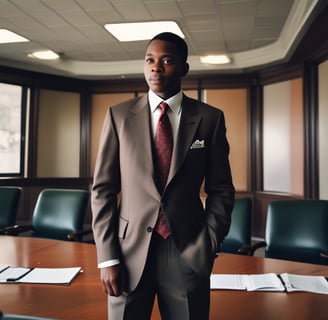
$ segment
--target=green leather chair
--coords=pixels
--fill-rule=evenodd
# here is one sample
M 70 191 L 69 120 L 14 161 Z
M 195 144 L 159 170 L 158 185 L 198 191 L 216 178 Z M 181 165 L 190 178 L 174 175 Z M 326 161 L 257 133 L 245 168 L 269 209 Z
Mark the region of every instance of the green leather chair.
M 252 206 L 252 202 L 251 198 L 246 197 L 246 198 L 236 198 L 231 218 L 231 224 L 229 232 L 223 242 L 221 248 L 221 252 L 233 253 L 238 254 L 249 255 L 251 246 L 251 228 Z
M 0 320 L 54 320 L 56 319 L 40 317 L 26 315 L 10 314 L 3 314 L 0 310 Z
M 16 221 L 17 211 L 21 194 L 21 188 L 17 187 L 0 187 L 0 234 L 4 233 L 6 227 L 15 225 Z
M 260 247 L 265 247 L 265 256 L 271 258 L 297 261 L 318 264 L 328 264 L 328 201 L 324 200 L 289 200 L 285 201 L 274 201 L 269 204 L 268 209 L 266 226 L 265 241 L 258 244 L 253 247 L 253 252 Z
M 92 232 L 91 229 L 83 230 L 83 225 L 87 206 L 89 199 L 89 192 L 85 190 L 69 189 L 45 189 L 40 193 L 35 206 L 32 218 L 32 224 L 30 225 L 16 226 L 7 231 L 7 234 L 18 234 L 23 232 L 30 231 L 29 236 L 43 238 L 47 238 L 63 240 L 76 240 L 81 241 L 83 236 Z

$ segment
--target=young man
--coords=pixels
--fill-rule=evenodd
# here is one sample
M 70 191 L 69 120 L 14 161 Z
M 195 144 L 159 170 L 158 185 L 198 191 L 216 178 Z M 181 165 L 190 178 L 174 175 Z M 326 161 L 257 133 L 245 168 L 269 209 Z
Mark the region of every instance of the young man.
M 144 75 L 149 87 L 149 94 L 109 108 L 104 124 L 94 176 L 92 195 L 93 227 L 103 288 L 108 295 L 108 320 L 150 320 L 155 295 L 157 295 L 162 320 L 208 320 L 210 295 L 209 278 L 214 260 L 220 249 L 220 245 L 229 230 L 234 199 L 234 193 L 228 157 L 229 150 L 223 113 L 218 109 L 187 97 L 181 92 L 181 80 L 187 73 L 189 68 L 187 61 L 188 49 L 184 40 L 172 33 L 161 33 L 153 38 L 147 46 L 144 67 Z M 165 130 L 169 128 L 173 150 L 169 157 L 169 172 L 162 186 L 159 159 L 162 151 L 157 151 L 158 141 L 163 122 L 159 105 L 163 100 L 169 105 L 167 113 L 169 120 Z M 205 210 L 200 199 L 200 189 L 204 179 L 207 196 Z M 159 211 L 167 227 L 165 236 L 159 230 Z M 164 154 L 171 147 L 164 145 Z

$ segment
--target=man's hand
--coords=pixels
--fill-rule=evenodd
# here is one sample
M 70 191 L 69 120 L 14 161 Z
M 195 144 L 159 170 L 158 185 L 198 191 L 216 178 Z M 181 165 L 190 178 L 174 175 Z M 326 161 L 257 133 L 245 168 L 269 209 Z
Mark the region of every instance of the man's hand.
M 126 273 L 121 263 L 110 267 L 101 268 L 100 271 L 100 275 L 103 288 L 106 294 L 117 297 L 123 294 L 123 295 L 127 295 L 126 284 L 127 286 L 127 280 Z

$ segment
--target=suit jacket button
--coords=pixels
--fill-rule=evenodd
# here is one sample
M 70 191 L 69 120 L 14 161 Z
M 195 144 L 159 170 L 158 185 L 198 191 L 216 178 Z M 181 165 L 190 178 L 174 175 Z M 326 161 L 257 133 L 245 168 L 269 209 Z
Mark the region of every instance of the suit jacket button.
M 149 232 L 149 233 L 153 231 L 153 228 L 151 227 L 147 227 L 147 232 Z

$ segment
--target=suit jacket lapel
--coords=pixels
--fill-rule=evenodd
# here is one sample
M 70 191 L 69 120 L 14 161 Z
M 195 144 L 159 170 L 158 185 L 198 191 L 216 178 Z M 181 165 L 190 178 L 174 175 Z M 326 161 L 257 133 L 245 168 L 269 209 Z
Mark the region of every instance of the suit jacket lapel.
M 197 106 L 194 100 L 187 98 L 189 97 L 184 96 L 182 102 L 182 110 L 179 127 L 176 145 L 173 152 L 172 158 L 172 162 L 168 179 L 168 183 L 170 182 L 181 166 L 188 152 L 191 145 L 200 121 L 201 117 L 198 111 Z
M 155 185 L 156 178 L 155 178 L 153 158 L 152 151 L 152 134 L 150 124 L 150 110 L 147 95 L 143 95 L 137 102 L 131 110 L 130 117 L 128 120 L 130 122 L 128 127 L 129 127 L 132 133 L 131 136 L 136 147 L 136 152 L 135 156 L 140 157 L 141 162 L 146 170 L 143 172 L 150 172 L 150 174 L 141 178 L 144 179 L 152 178 L 151 184 L 155 186 L 154 190 L 158 190 Z
M 138 151 L 136 156 L 141 157 L 141 160 L 147 170 L 152 173 L 148 176 L 142 178 L 146 179 L 151 176 L 154 187 L 158 193 L 156 185 L 156 179 L 154 168 L 152 149 L 152 133 L 150 127 L 150 110 L 147 95 L 143 95 L 131 110 L 131 116 L 129 119 L 131 122 L 129 126 L 133 134 L 131 135 L 135 141 L 134 142 Z M 167 184 L 169 183 L 175 175 L 181 166 L 188 152 L 193 140 L 201 118 L 197 108 L 197 104 L 192 100 L 185 96 L 184 95 L 182 102 L 182 110 L 178 132 L 176 146 L 173 151 L 171 166 Z

